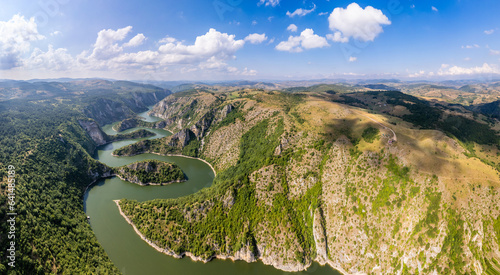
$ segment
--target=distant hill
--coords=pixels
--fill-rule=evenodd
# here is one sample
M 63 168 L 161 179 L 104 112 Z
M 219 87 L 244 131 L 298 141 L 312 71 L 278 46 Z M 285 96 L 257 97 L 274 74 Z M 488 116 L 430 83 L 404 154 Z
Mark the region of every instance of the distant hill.
M 164 92 L 166 89 L 148 84 L 141 84 L 128 81 L 113 81 L 98 79 L 85 79 L 83 80 L 75 80 L 64 82 L 54 82 L 42 81 L 38 82 L 20 81 L 10 81 L 0 82 L 0 101 L 12 99 L 24 99 L 37 100 L 57 97 L 61 97 L 65 98 L 79 96 L 83 94 L 88 95 L 95 95 L 115 93 L 146 92 Z
M 489 103 L 470 106 L 469 109 L 475 112 L 500 119 L 500 100 L 498 100 L 493 102 Z

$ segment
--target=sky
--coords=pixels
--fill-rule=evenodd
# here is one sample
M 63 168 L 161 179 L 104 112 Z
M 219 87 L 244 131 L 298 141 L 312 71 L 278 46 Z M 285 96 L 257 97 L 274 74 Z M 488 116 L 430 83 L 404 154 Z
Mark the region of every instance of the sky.
M 177 80 L 297 80 L 355 78 L 443 79 L 500 78 L 500 1 L 494 0 L 388 0 L 354 1 L 332 0 L 300 1 L 278 0 L 198 0 L 194 1 L 76 0 L 1 0 L 0 19 L 0 79 L 87 78 L 101 78 L 166 81 Z

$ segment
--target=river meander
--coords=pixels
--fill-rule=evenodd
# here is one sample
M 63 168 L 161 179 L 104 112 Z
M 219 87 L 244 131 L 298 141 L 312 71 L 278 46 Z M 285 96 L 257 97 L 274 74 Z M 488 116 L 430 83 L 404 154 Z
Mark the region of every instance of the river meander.
M 84 206 L 85 211 L 90 218 L 90 224 L 98 240 L 112 261 L 124 275 L 173 274 L 243 274 L 341 274 L 328 266 L 322 267 L 315 263 L 306 271 L 295 273 L 284 272 L 266 265 L 259 261 L 255 263 L 247 263 L 243 261 L 219 260 L 214 260 L 206 264 L 194 261 L 187 257 L 180 259 L 173 258 L 157 251 L 142 240 L 120 214 L 114 200 L 125 198 L 143 201 L 158 199 L 174 198 L 191 194 L 211 185 L 214 178 L 214 174 L 209 165 L 199 160 L 174 156 L 162 156 L 151 154 L 143 154 L 131 157 L 111 157 L 111 152 L 116 149 L 133 143 L 141 139 L 125 140 L 100 146 L 95 158 L 109 166 L 115 167 L 146 159 L 155 159 L 170 162 L 175 162 L 184 172 L 189 180 L 182 183 L 175 183 L 165 186 L 141 186 L 121 180 L 117 177 L 98 181 L 85 195 Z M 156 133 L 151 139 L 159 138 L 170 135 L 168 131 L 157 129 L 147 129 Z M 116 134 L 111 125 L 107 125 L 102 128 L 107 134 L 112 135 Z M 148 116 L 146 112 L 139 115 L 147 121 L 158 121 L 158 118 Z M 123 132 L 127 132 L 142 128 L 138 127 Z

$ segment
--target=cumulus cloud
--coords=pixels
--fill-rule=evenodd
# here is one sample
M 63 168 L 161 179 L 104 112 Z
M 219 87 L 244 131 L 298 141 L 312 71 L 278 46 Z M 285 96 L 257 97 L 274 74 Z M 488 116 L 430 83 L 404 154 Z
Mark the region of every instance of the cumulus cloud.
M 172 43 L 177 41 L 176 39 L 172 37 L 167 36 L 163 38 L 158 41 L 158 43 L 162 44 L 165 43 Z
M 234 58 L 234 53 L 245 45 L 245 40 L 235 40 L 235 35 L 229 35 L 226 33 L 221 33 L 212 28 L 204 35 L 196 37 L 194 45 L 185 45 L 180 42 L 170 42 L 160 46 L 158 51 L 163 57 L 163 61 L 170 63 L 189 62 L 212 58 L 215 58 L 225 60 Z
M 257 74 L 257 71 L 256 70 L 252 70 L 245 67 L 243 71 L 240 72 L 241 75 L 248 76 L 253 76 Z
M 304 49 L 321 48 L 329 46 L 327 40 L 323 37 L 316 35 L 312 29 L 306 29 L 298 36 L 289 36 L 288 40 L 280 42 L 275 48 L 280 51 L 297 52 L 302 52 Z
M 295 24 L 290 24 L 287 28 L 287 30 L 292 32 L 296 32 L 298 28 Z
M 134 66 L 140 68 L 151 68 L 157 70 L 164 69 L 170 66 L 175 66 L 180 68 L 178 71 L 185 73 L 193 72 L 199 69 L 236 74 L 238 71 L 231 70 L 226 61 L 230 60 L 235 58 L 235 52 L 244 46 L 245 40 L 236 40 L 234 35 L 219 32 L 214 29 L 210 29 L 206 34 L 197 37 L 194 44 L 187 44 L 171 37 L 166 37 L 160 40 L 161 46 L 155 51 L 143 51 L 128 53 L 123 53 L 107 61 L 104 66 L 111 68 L 117 67 L 118 68 Z M 255 36 L 250 36 L 254 42 L 263 38 Z
M 493 29 L 489 29 L 491 30 L 486 30 L 483 32 L 487 35 L 490 35 L 494 33 L 496 31 Z
M 122 46 L 127 47 L 135 47 L 141 45 L 145 41 L 146 37 L 141 33 L 139 33 L 131 39 L 129 41 Z
M 50 33 L 50 36 L 56 36 L 61 34 L 61 32 L 59 31 L 54 31 Z
M 14 15 L 9 21 L 0 21 L 0 69 L 5 69 L 5 70 L 20 66 L 22 66 L 21 55 L 29 52 L 32 42 L 44 39 L 45 37 L 38 32 L 34 17 L 27 20 L 22 16 L 18 15 Z
M 425 71 L 422 70 L 413 74 L 410 74 L 409 77 L 413 78 L 420 77 L 426 76 L 425 75 Z
M 350 58 L 349 56 L 349 62 L 355 62 L 357 59 L 357 57 L 355 57 L 351 56 Z
M 91 57 L 99 60 L 103 60 L 111 58 L 119 55 L 123 51 L 123 47 L 119 46 L 117 42 L 124 40 L 129 33 L 132 29 L 132 26 L 127 26 L 127 27 L 116 30 L 109 29 L 105 30 L 101 30 L 98 34 Z
M 279 5 L 280 1 L 281 0 L 260 0 L 258 4 L 258 6 L 262 5 L 275 7 L 275 6 Z
M 457 66 L 453 66 L 451 67 L 445 64 L 443 64 L 440 70 L 439 70 L 437 74 L 441 76 L 450 76 L 465 75 L 488 74 L 500 74 L 500 71 L 496 66 L 485 63 L 480 67 L 479 66 L 468 68 L 466 68 Z
M 438 12 L 438 9 L 435 7 L 433 6 L 431 7 L 432 11 L 437 12 Z
M 345 43 L 349 41 L 349 38 L 345 37 L 344 38 L 340 32 L 336 32 L 333 34 L 327 34 L 326 37 L 330 40 L 334 41 L 335 42 L 340 42 Z
M 244 40 L 249 42 L 253 44 L 259 44 L 267 40 L 267 37 L 264 32 L 263 34 L 253 33 L 255 34 L 249 34 Z
M 316 9 L 316 5 L 314 4 L 313 8 L 309 9 L 310 10 L 300 8 L 295 10 L 293 13 L 290 13 L 288 10 L 285 14 L 291 18 L 297 16 L 301 17 L 306 15 L 312 12 Z
M 30 69 L 46 69 L 54 71 L 62 71 L 67 70 L 75 66 L 75 61 L 73 57 L 68 53 L 67 49 L 62 48 L 54 49 L 52 45 L 49 45 L 47 52 L 44 52 L 38 48 L 34 49 L 30 57 L 25 61 L 25 66 Z
M 161 73 L 181 73 L 202 70 L 237 75 L 255 75 L 256 71 L 246 68 L 242 70 L 229 66 L 228 61 L 235 59 L 235 53 L 244 46 L 246 42 L 257 44 L 267 40 L 267 35 L 255 33 L 249 35 L 244 39 L 237 40 L 234 35 L 219 32 L 212 28 L 206 33 L 197 37 L 193 43 L 187 43 L 168 36 L 160 40 L 156 50 L 124 52 L 124 47 L 135 47 L 143 44 L 146 39 L 143 33 L 137 34 L 130 39 L 126 39 L 132 32 L 132 26 L 118 29 L 104 29 L 98 32 L 96 40 L 91 48 L 73 56 L 65 48 L 54 48 L 51 44 L 46 51 L 36 48 L 30 52 L 31 42 L 45 38 L 38 33 L 34 19 L 26 20 L 20 16 L 14 16 L 12 20 L 5 22 L 0 22 L 0 64 L 2 69 L 9 69 L 17 67 L 48 72 L 77 72 L 87 74 L 91 72 L 106 71 L 110 74 L 120 72 L 129 74 L 134 71 Z
M 335 34 L 330 35 L 330 39 L 337 42 L 348 42 L 350 37 L 363 41 L 373 41 L 379 34 L 383 32 L 383 25 L 390 25 L 391 21 L 382 13 L 382 11 L 369 6 L 363 9 L 356 3 L 352 3 L 346 7 L 348 8 L 335 8 L 328 18 L 330 28 Z

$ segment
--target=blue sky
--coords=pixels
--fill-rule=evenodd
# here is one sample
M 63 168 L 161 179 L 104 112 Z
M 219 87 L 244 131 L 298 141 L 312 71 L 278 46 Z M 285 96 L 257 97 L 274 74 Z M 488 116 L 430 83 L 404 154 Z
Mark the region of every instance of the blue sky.
M 366 78 L 443 79 L 482 77 L 497 77 L 500 73 L 500 21 L 497 14 L 500 9 L 500 2 L 493 0 L 418 1 L 414 0 L 354 1 L 321 0 L 315 1 L 260 0 L 159 1 L 28 0 L 4 0 L 0 12 L 0 78 L 23 79 L 69 77 L 101 77 L 136 80 L 148 79 L 157 80 L 306 79 L 331 78 Z

